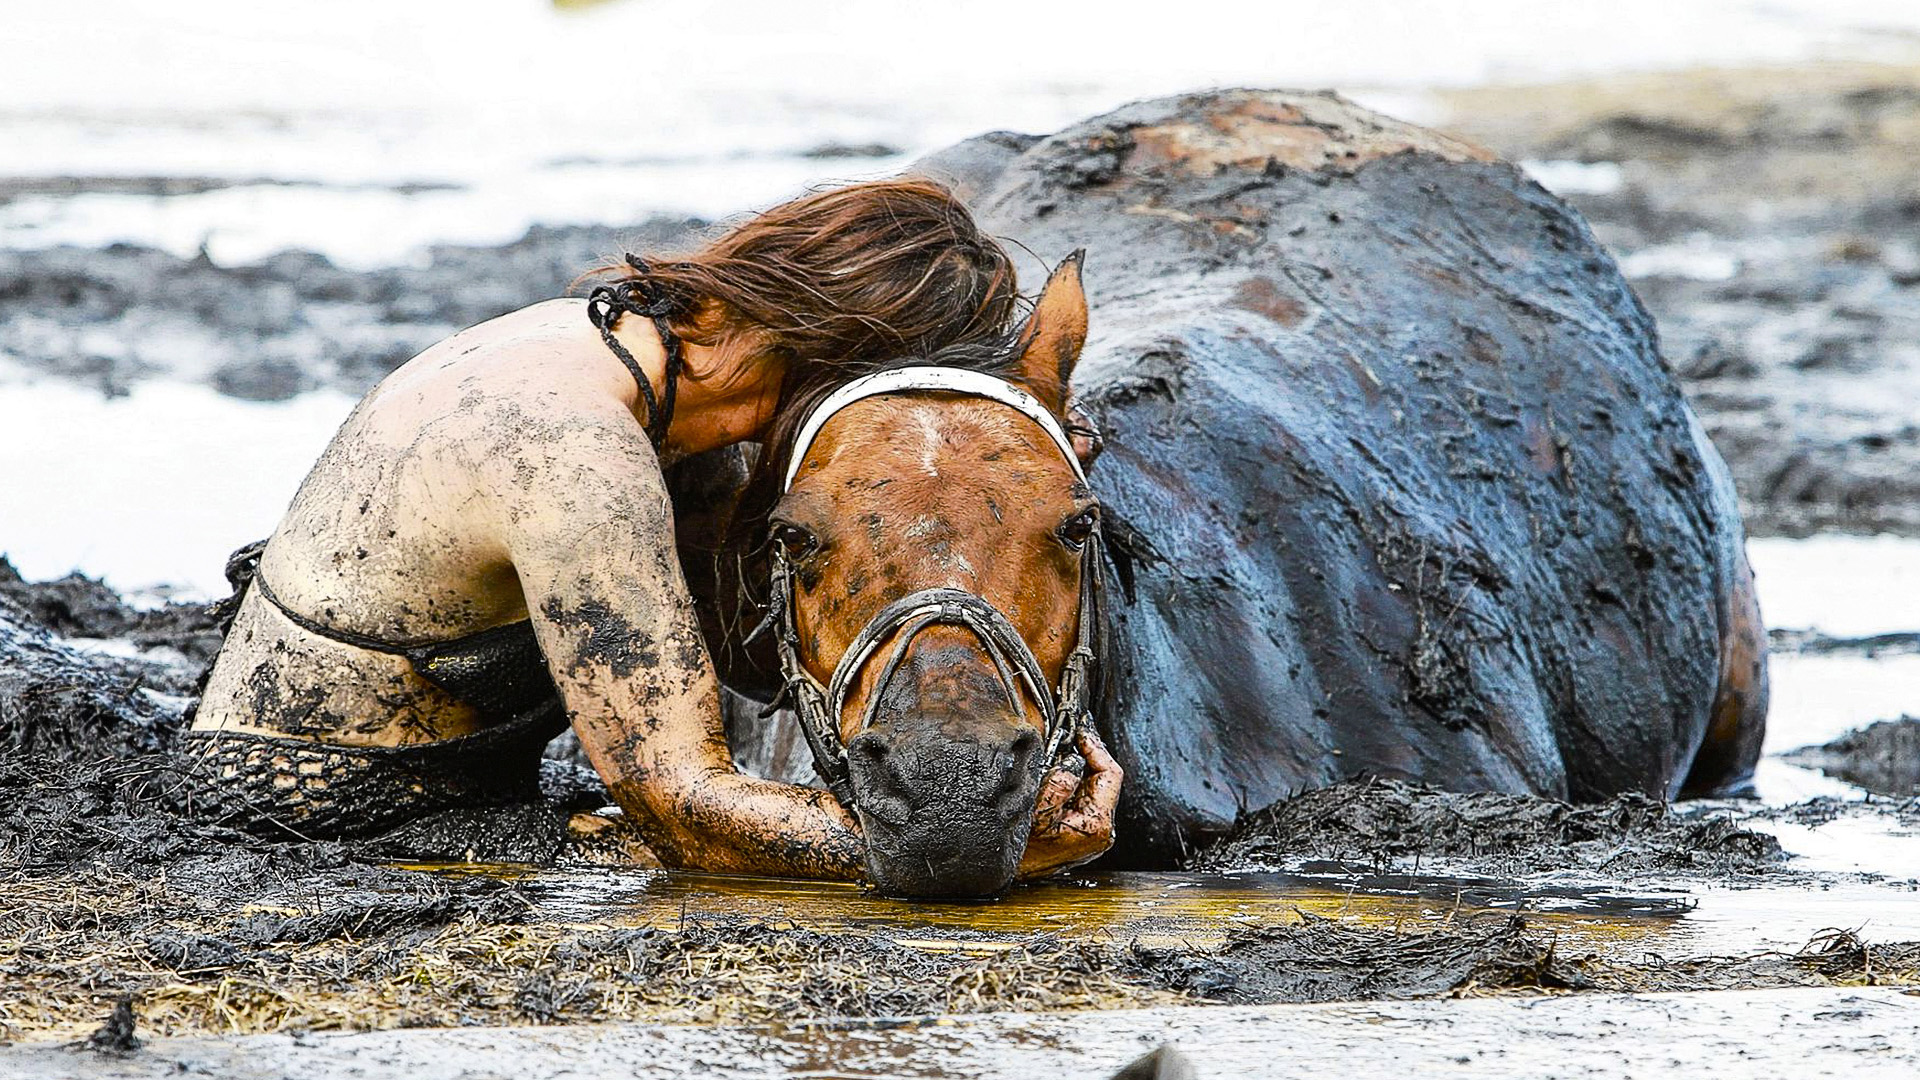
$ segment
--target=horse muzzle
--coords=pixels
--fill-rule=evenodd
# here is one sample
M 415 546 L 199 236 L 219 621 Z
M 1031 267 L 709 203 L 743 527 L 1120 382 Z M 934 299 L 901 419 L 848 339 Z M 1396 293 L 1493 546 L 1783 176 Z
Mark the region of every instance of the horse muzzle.
M 1011 711 L 992 672 L 965 648 L 919 648 L 882 695 L 874 723 L 847 744 L 850 781 L 864 835 L 868 877 L 883 894 L 908 897 L 991 897 L 1003 892 L 1013 880 L 1025 848 L 1046 763 L 1044 739 L 1026 718 Z

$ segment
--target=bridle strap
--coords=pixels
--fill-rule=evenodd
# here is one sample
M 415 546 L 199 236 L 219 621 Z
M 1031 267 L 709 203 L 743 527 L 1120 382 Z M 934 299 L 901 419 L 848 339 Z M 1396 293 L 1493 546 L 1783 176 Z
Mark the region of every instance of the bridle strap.
M 1040 707 L 1047 731 L 1056 729 L 1056 706 L 1042 670 L 1023 638 L 1000 611 L 978 595 L 950 588 L 932 588 L 904 596 L 877 612 L 843 654 L 827 690 L 827 704 L 832 715 L 839 716 L 859 671 L 864 667 L 882 641 L 891 636 L 895 639 L 861 717 L 861 729 L 870 726 L 882 694 L 920 631 L 937 624 L 967 628 L 983 643 L 1012 707 L 1022 709 L 1024 690 Z
M 1059 688 L 1048 686 L 1043 669 L 1019 632 L 996 607 L 978 595 L 950 588 L 933 588 L 909 594 L 881 609 L 846 648 L 827 685 L 823 686 L 799 660 L 797 627 L 792 612 L 792 570 L 784 554 L 775 550 L 771 618 L 776 627 L 776 644 L 785 678 L 781 695 L 767 707 L 769 714 L 785 702 L 793 705 L 820 777 L 844 807 L 854 809 L 849 763 L 838 725 L 855 680 L 889 636 L 894 639 L 860 716 L 860 731 L 872 726 L 885 691 L 919 633 L 934 625 L 962 626 L 981 641 L 1012 707 L 1021 712 L 1028 697 L 1041 709 L 1046 751 L 1036 759 L 1041 769 L 1057 759 L 1090 716 L 1090 698 L 1104 639 L 1099 602 L 1099 540 L 1097 531 L 1089 540 L 1083 558 L 1077 641 L 1065 662 Z
M 805 458 L 821 429 L 834 415 L 855 402 L 877 396 L 905 392 L 945 392 L 995 401 L 1017 410 L 1039 425 L 1061 452 L 1081 483 L 1087 480 L 1069 436 L 1049 409 L 1030 393 L 1002 379 L 983 372 L 948 367 L 912 366 L 878 372 L 854 379 L 825 398 L 804 421 L 796 434 L 782 483 L 782 493 L 790 489 Z
M 1023 696 L 1033 699 L 1043 717 L 1046 751 L 1035 763 L 1044 770 L 1091 719 L 1091 706 L 1106 648 L 1102 582 L 1102 535 L 1097 524 L 1082 550 L 1078 633 L 1057 687 L 1049 686 L 1042 668 L 1023 637 L 1000 610 L 979 595 L 947 587 L 914 592 L 885 606 L 863 627 L 843 653 L 827 685 L 815 678 L 800 659 L 798 626 L 793 604 L 793 568 L 784 549 L 774 545 L 767 624 L 773 627 L 784 680 L 781 692 L 767 708 L 768 715 L 784 704 L 792 705 L 822 781 L 850 813 L 855 807 L 848 757 L 839 733 L 839 720 L 858 675 L 889 638 L 893 639 L 858 723 L 861 730 L 871 727 L 885 690 L 905 659 L 914 638 L 933 625 L 964 627 L 981 641 L 1012 707 L 1023 711 Z M 814 439 L 832 416 L 852 403 L 880 395 L 910 392 L 952 393 L 998 401 L 1022 413 L 1041 426 L 1083 483 L 1086 475 L 1060 422 L 1031 394 L 996 377 L 962 369 L 920 366 L 896 369 L 856 379 L 824 399 L 798 429 L 781 490 L 789 489 Z

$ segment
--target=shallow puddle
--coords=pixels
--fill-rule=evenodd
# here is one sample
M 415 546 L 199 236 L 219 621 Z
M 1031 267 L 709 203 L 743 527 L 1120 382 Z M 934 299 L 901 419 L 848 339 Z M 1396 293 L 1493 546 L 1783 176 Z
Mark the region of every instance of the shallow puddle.
M 993 948 L 993 943 L 1045 932 L 1070 939 L 1215 946 L 1246 928 L 1297 922 L 1303 915 L 1350 920 L 1374 926 L 1412 928 L 1493 912 L 1525 911 L 1540 924 L 1602 951 L 1620 939 L 1663 935 L 1687 911 L 1688 901 L 1679 894 L 1619 895 L 1495 881 L 1397 876 L 1363 877 L 1273 873 L 1217 874 L 1114 872 L 1019 888 L 997 902 L 933 903 L 890 900 L 853 885 L 650 872 L 541 872 L 523 881 L 541 914 L 565 921 L 671 928 L 691 919 L 743 917 L 825 931 L 883 932 L 903 942 L 942 948 Z
M 1804 879 L 1618 884 L 1540 877 L 1516 880 L 1430 875 L 1352 873 L 1328 864 L 1305 864 L 1300 872 L 1223 874 L 1114 872 L 1024 887 L 993 903 L 933 903 L 890 900 L 853 885 L 681 874 L 662 871 L 546 870 L 526 874 L 520 881 L 541 917 L 564 922 L 674 928 L 692 920 L 744 918 L 822 931 L 880 933 L 916 947 L 989 951 L 1036 933 L 1119 944 L 1218 946 L 1246 929 L 1294 923 L 1308 915 L 1381 928 L 1416 930 L 1493 914 L 1523 913 L 1534 930 L 1553 936 L 1563 949 L 1627 961 L 1655 953 L 1671 957 L 1798 949 L 1826 928 L 1855 929 L 1871 941 L 1920 939 L 1920 895 L 1912 880 L 1879 882 L 1850 877 L 1810 886 Z M 1788 849 L 1815 852 L 1805 869 L 1854 870 L 1867 848 L 1920 875 L 1920 838 L 1868 820 L 1841 820 L 1820 826 L 1755 823 L 1780 832 Z

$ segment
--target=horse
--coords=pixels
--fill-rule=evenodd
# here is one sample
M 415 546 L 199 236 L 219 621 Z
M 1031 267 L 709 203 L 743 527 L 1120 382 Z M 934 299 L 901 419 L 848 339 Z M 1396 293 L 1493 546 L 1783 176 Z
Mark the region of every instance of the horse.
M 769 748 L 805 743 L 817 774 L 861 815 L 876 883 L 911 894 L 993 894 L 1010 882 L 1044 768 L 1074 725 L 1093 725 L 1127 772 L 1108 866 L 1170 868 L 1254 808 L 1356 775 L 1584 801 L 1632 791 L 1667 799 L 1748 792 L 1766 721 L 1766 646 L 1730 478 L 1661 357 L 1652 320 L 1575 211 L 1481 148 L 1365 111 L 1333 95 L 1231 90 L 1136 104 L 1043 138 L 990 134 L 924 160 L 917 170 L 953 184 L 988 227 L 1041 254 L 1092 249 L 1084 282 L 1078 257 L 1061 259 L 1018 341 L 969 365 L 1008 392 L 907 381 L 847 400 L 768 447 L 789 482 L 770 520 L 766 619 L 780 652 L 779 701 L 800 713 L 801 740 L 771 716 L 737 720 L 736 753 L 797 777 L 803 764 Z M 1090 471 L 1061 442 L 1070 390 L 1105 440 Z

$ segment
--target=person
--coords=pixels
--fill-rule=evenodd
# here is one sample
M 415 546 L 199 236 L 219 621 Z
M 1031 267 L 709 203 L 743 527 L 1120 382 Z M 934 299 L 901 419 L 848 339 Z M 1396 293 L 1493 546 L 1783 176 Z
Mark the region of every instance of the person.
M 678 560 L 663 464 L 761 436 L 794 390 L 859 373 L 861 365 L 1006 335 L 1018 300 L 1011 260 L 946 189 L 925 180 L 889 180 L 815 192 L 752 217 L 683 259 L 626 259 L 583 299 L 547 300 L 456 333 L 396 369 L 359 403 L 314 467 L 269 540 L 236 554 L 233 620 L 181 749 L 195 765 L 194 799 L 245 827 L 315 838 L 374 834 L 448 807 L 533 798 L 543 746 L 569 726 L 627 817 L 665 865 L 713 871 L 846 879 L 860 876 L 861 842 L 856 822 L 826 793 L 737 773 L 724 736 L 719 685 Z M 1060 798 L 1040 814 L 1022 874 L 1032 876 L 1097 855 L 1111 842 L 1111 807 L 1095 822 Z

